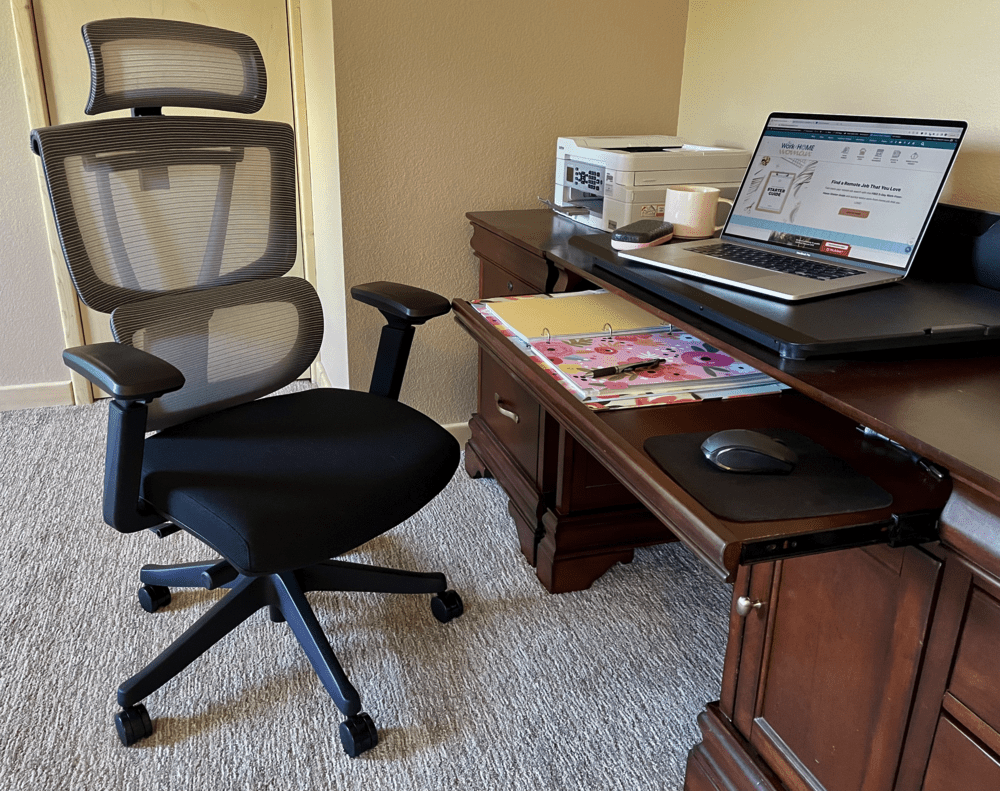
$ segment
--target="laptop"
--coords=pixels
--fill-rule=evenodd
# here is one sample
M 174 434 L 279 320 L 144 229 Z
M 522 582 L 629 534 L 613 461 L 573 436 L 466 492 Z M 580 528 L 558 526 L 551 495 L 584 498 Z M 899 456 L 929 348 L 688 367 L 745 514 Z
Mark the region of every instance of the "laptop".
M 772 113 L 767 121 L 720 238 L 670 244 L 619 253 L 624 258 L 784 301 L 809 299 L 900 280 L 908 273 L 965 133 L 967 122 L 856 116 Z

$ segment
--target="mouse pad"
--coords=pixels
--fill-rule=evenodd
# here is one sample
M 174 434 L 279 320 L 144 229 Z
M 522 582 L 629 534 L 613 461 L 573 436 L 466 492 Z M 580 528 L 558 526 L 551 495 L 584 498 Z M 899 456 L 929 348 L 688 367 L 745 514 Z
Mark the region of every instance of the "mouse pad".
M 713 513 L 730 521 L 745 522 L 815 517 L 887 507 L 892 504 L 892 496 L 868 477 L 859 473 L 838 457 L 802 434 L 788 429 L 755 429 L 768 436 L 781 440 L 799 456 L 798 463 L 790 474 L 742 474 L 722 471 L 707 461 L 700 448 L 701 443 L 715 431 L 650 437 L 644 444 L 645 450 L 681 486 Z

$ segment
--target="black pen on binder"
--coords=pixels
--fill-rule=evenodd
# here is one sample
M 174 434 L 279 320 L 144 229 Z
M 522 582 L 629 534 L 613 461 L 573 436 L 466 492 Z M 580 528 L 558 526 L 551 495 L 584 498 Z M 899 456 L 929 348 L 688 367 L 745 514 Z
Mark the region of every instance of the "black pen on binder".
M 587 375 L 593 378 L 602 378 L 643 368 L 653 368 L 666 361 L 663 357 L 638 362 L 619 365 L 593 370 Z

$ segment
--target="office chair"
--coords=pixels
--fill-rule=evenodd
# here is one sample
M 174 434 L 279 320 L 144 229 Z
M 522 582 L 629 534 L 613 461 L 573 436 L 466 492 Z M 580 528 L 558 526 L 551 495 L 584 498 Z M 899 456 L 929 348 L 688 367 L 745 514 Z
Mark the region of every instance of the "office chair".
M 295 380 L 317 356 L 322 335 L 322 308 L 314 288 L 302 279 L 282 276 L 294 265 L 297 244 L 293 130 L 286 124 L 231 117 L 162 116 L 161 107 L 193 107 L 251 114 L 263 105 L 266 87 L 265 65 L 254 41 L 242 34 L 176 21 L 114 18 L 82 27 L 93 75 L 87 114 L 130 108 L 132 115 L 32 130 L 32 149 L 41 157 L 61 245 L 77 292 L 86 305 L 109 314 L 116 341 L 66 349 L 64 363 L 110 394 L 103 508 L 105 521 L 122 533 L 151 530 L 161 537 L 184 529 L 222 557 L 175 566 L 146 565 L 140 570 L 140 604 L 151 613 L 170 603 L 170 587 L 229 588 L 229 592 L 155 660 L 119 687 L 116 728 L 126 747 L 153 733 L 144 700 L 257 610 L 267 607 L 272 621 L 287 622 L 345 719 L 339 727 L 344 750 L 353 757 L 377 745 L 377 731 L 326 639 L 304 593 L 311 591 L 359 591 L 432 594 L 431 611 L 443 623 L 463 613 L 462 601 L 441 575 L 366 566 L 334 559 L 408 519 L 442 490 L 458 467 L 459 445 L 440 425 L 397 401 L 415 326 L 450 311 L 447 299 L 422 289 L 381 282 L 351 288 L 352 296 L 386 316 L 369 393 L 323 387 L 261 399 Z

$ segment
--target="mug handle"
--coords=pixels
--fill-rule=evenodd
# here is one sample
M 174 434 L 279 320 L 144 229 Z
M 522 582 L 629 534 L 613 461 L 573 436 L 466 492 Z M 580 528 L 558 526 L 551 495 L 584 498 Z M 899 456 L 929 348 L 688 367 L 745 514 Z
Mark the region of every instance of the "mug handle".
M 731 200 L 720 197 L 718 199 L 719 202 L 729 204 L 730 208 L 730 214 L 735 202 Z M 725 223 L 721 224 L 723 225 L 716 226 L 714 230 L 717 231 L 721 230 L 725 227 Z

